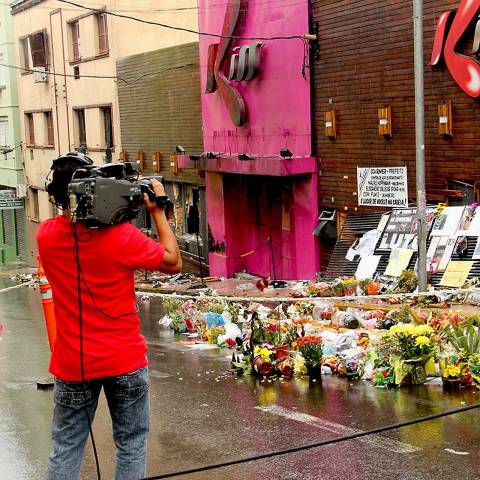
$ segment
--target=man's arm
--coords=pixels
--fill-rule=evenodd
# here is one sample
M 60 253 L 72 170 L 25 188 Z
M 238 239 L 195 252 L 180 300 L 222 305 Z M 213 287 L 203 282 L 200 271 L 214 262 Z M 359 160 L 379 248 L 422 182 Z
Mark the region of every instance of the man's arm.
M 172 274 L 181 272 L 182 266 L 182 261 L 177 240 L 166 218 L 164 210 L 158 207 L 155 202 L 150 202 L 147 195 L 144 193 L 144 200 L 146 207 L 151 214 L 155 223 L 159 241 L 164 246 L 165 250 L 163 259 L 158 269 L 163 272 Z M 154 178 L 151 182 L 152 188 L 157 196 L 165 196 L 165 191 L 163 185 Z

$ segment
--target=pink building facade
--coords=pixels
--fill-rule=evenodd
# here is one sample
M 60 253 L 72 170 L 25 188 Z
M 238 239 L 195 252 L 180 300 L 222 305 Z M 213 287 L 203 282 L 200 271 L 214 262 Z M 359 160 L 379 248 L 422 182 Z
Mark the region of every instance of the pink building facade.
M 206 176 L 207 221 L 209 228 L 209 251 L 210 271 L 212 275 L 230 277 L 233 273 L 244 270 L 250 273 L 278 279 L 312 279 L 319 269 L 319 250 L 317 238 L 312 235 L 318 219 L 317 180 L 317 160 L 312 155 L 310 72 L 308 66 L 308 53 L 302 38 L 269 40 L 265 38 L 301 35 L 309 32 L 308 0 L 285 6 L 260 0 L 229 0 L 225 5 L 215 0 L 199 0 L 199 31 L 221 35 L 225 38 L 200 36 L 200 49 L 204 151 L 202 161 Z

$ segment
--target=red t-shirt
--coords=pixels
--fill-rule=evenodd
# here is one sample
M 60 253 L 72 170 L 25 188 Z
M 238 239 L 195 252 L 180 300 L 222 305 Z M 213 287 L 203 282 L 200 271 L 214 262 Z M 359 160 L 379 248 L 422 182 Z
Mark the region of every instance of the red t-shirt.
M 138 269 L 155 270 L 159 267 L 164 255 L 164 247 L 146 236 L 136 227 L 128 223 L 96 229 L 90 229 L 77 222 L 77 229 L 81 274 L 81 298 L 82 302 L 84 378 L 89 379 L 113 376 L 131 372 L 147 365 L 145 338 L 140 333 L 140 324 L 137 312 L 133 273 Z M 71 222 L 62 215 L 42 222 L 37 233 L 38 247 L 46 275 L 52 288 L 57 328 L 57 337 L 51 358 L 49 372 L 66 381 L 81 381 L 80 354 L 80 331 L 78 301 L 77 265 L 74 254 L 74 242 Z

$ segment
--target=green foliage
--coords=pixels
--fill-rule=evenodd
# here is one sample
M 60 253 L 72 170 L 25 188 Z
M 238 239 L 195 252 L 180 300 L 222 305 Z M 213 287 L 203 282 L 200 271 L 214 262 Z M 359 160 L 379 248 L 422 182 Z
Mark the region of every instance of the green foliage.
M 480 328 L 475 326 L 476 320 L 473 318 L 468 320 L 459 322 L 450 322 L 445 328 L 444 332 L 449 342 L 452 344 L 456 351 L 464 357 L 471 357 L 472 355 L 480 353 Z
M 174 317 L 178 316 L 180 313 L 180 308 L 184 302 L 183 300 L 175 298 L 165 298 L 164 297 L 163 302 L 164 309 L 167 315 L 173 318 Z
M 404 270 L 400 276 L 399 281 L 395 289 L 395 293 L 409 293 L 414 292 L 418 285 L 418 280 L 416 275 L 414 271 Z

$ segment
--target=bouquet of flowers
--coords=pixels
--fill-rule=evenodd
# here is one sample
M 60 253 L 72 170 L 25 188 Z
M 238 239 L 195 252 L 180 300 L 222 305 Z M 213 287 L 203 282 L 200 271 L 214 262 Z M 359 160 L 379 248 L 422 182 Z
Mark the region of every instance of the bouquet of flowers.
M 381 367 L 374 370 L 372 374 L 372 382 L 374 386 L 379 387 L 387 387 L 395 384 L 395 378 L 394 371 L 392 367 Z
M 270 376 L 274 373 L 274 369 L 275 355 L 274 349 L 271 345 L 265 344 L 260 345 L 255 345 L 253 352 L 253 369 L 258 375 L 262 377 L 266 377 Z
M 309 376 L 313 378 L 318 378 L 320 377 L 323 352 L 322 341 L 321 337 L 311 335 L 309 336 L 299 337 L 296 342 L 296 347 L 304 359 Z
M 217 344 L 218 338 L 221 335 L 225 334 L 225 328 L 221 326 L 214 326 L 205 332 L 205 335 L 207 340 L 209 344 Z
M 433 357 L 438 348 L 438 338 L 434 335 L 434 331 L 430 326 L 424 325 L 395 325 L 384 335 L 383 340 L 390 352 L 390 365 L 394 368 L 395 380 L 397 384 L 407 383 L 418 384 L 424 383 L 427 377 L 427 371 L 434 369 L 434 361 Z

